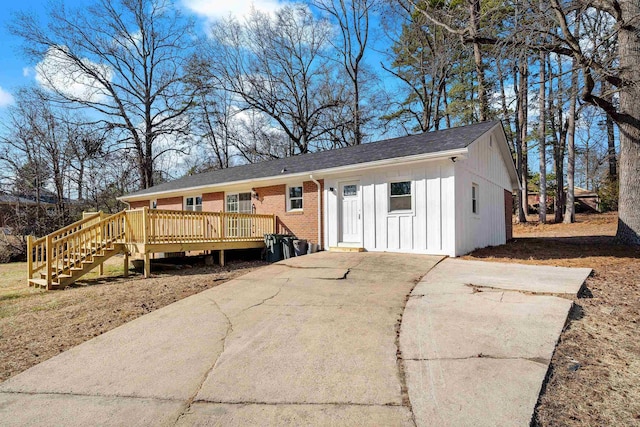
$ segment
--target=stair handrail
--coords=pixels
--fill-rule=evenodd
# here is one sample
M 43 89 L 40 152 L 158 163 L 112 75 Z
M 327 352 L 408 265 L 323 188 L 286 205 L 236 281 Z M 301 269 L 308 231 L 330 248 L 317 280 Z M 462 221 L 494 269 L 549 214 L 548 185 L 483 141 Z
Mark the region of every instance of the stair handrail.
M 97 222 L 92 223 L 85 226 L 54 241 L 49 242 L 47 249 L 47 253 L 52 254 L 47 261 L 47 286 L 49 287 L 52 282 L 52 275 L 73 267 L 78 263 L 83 261 L 89 256 L 94 256 L 101 248 L 106 248 L 109 243 L 113 243 L 116 239 L 121 238 L 125 233 L 126 211 L 122 211 L 106 217 Z
M 64 250 L 60 254 L 60 250 L 64 243 L 69 241 L 82 235 L 98 229 L 119 215 L 124 217 L 123 211 L 115 214 L 104 217 L 104 213 L 101 211 L 84 218 L 45 236 L 39 239 L 34 240 L 32 236 L 27 236 L 27 245 L 28 277 L 30 280 L 34 274 L 46 267 L 47 284 L 51 285 L 54 261 L 57 265 L 58 256 L 68 254 L 69 250 Z M 94 222 L 97 218 L 101 218 L 98 222 Z M 87 223 L 94 221 L 91 225 Z M 124 226 L 120 229 L 124 230 Z M 58 249 L 54 251 L 54 247 Z

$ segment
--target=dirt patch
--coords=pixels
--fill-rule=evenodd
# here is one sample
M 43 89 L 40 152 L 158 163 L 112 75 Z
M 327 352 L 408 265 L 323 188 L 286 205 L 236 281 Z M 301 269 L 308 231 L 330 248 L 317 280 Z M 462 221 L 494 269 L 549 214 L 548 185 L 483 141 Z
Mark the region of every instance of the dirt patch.
M 213 287 L 265 265 L 259 261 L 230 263 L 225 266 L 197 267 L 157 274 L 147 280 L 138 275 L 128 279 L 111 276 L 99 281 L 89 280 L 78 286 L 61 291 L 35 291 L 26 287 L 26 276 L 20 280 L 26 291 L 16 292 L 14 284 L 4 287 L 0 285 L 0 382 L 70 348 L 145 314 L 181 299 Z M 17 265 L 0 267 L 10 271 L 17 270 Z
M 640 249 L 616 244 L 614 238 L 617 222 L 616 214 L 577 215 L 576 224 L 514 224 L 514 241 L 501 246 L 476 251 L 465 258 L 491 261 L 592 268 L 595 272 L 587 280 L 585 289 L 575 301 L 575 305 L 552 360 L 548 381 L 541 395 L 536 409 L 534 425 L 551 426 L 640 425 L 640 340 L 637 335 L 640 330 Z

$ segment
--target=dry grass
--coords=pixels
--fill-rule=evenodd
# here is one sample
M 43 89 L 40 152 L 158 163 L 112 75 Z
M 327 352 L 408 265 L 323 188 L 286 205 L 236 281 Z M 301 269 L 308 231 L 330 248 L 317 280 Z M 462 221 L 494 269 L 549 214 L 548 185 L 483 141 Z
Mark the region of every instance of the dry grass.
M 595 273 L 587 280 L 585 291 L 574 301 L 575 306 L 552 360 L 548 381 L 539 401 L 535 416 L 535 424 L 545 426 L 623 426 L 640 425 L 640 249 L 618 245 L 614 241 L 617 219 L 615 214 L 579 215 L 575 224 L 514 224 L 514 240 L 506 245 L 478 250 L 466 258 L 490 261 L 513 262 L 573 267 L 591 267 Z
M 230 263 L 225 267 L 198 267 L 158 274 L 147 280 L 142 280 L 141 276 L 135 275 L 128 279 L 119 278 L 123 268 L 121 260 L 113 259 L 105 266 L 105 277 L 96 281 L 97 273 L 90 273 L 88 278 L 65 290 L 47 292 L 26 287 L 26 263 L 0 264 L 0 382 L 68 349 L 147 313 L 246 273 L 263 265 L 260 261 Z

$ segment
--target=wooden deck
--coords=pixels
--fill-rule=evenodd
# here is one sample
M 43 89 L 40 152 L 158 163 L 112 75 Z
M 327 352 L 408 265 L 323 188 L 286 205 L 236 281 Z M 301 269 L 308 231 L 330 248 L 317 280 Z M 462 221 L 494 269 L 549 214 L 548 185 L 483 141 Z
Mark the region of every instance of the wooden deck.
M 28 238 L 28 284 L 52 289 L 63 288 L 98 266 L 102 273 L 102 264 L 110 257 L 119 253 L 125 253 L 125 275 L 128 271 L 128 258 L 130 254 L 141 256 L 145 261 L 145 278 L 150 275 L 150 255 L 154 253 L 212 250 L 220 251 L 220 261 L 224 264 L 224 250 L 264 247 L 264 234 L 273 233 L 275 229 L 276 215 L 263 215 L 215 212 L 173 211 L 144 208 L 132 210 L 126 210 L 113 215 L 106 215 L 102 212 L 85 214 L 83 219 L 40 239 Z

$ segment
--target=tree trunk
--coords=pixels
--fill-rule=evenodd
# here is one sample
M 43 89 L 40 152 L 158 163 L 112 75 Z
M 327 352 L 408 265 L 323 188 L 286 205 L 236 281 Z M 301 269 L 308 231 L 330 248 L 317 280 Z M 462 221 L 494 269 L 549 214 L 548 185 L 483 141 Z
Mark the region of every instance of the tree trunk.
M 620 67 L 622 80 L 636 82 L 620 88 L 620 110 L 621 120 L 617 120 L 620 132 L 619 190 L 619 213 L 618 228 L 616 236 L 623 244 L 640 245 L 640 104 L 640 89 L 637 84 L 640 80 L 640 36 L 637 32 L 637 18 L 640 14 L 640 2 L 633 0 L 620 0 L 622 20 L 631 24 L 621 26 L 618 34 Z
M 519 218 L 520 222 L 527 222 L 526 216 L 529 212 L 528 207 L 528 149 L 527 145 L 528 109 L 528 65 L 526 56 L 521 59 L 520 68 L 519 110 L 518 111 L 520 129 L 518 130 L 520 134 L 520 142 L 521 146 L 520 151 L 520 185 L 521 183 Z
M 572 64 L 571 87 L 567 134 L 568 153 L 567 162 L 567 188 L 565 213 L 563 223 L 573 223 L 575 220 L 574 179 L 575 175 L 575 131 L 576 101 L 578 86 L 578 77 L 576 69 L 577 64 L 574 58 Z
M 546 66 L 546 54 L 541 51 L 539 65 L 539 124 L 538 128 L 539 150 L 539 168 L 540 172 L 539 189 L 539 223 L 547 223 L 546 214 L 546 143 L 546 128 L 545 113 L 546 109 L 545 94 Z
M 470 33 L 473 42 L 474 58 L 478 84 L 478 97 L 480 105 L 480 121 L 486 121 L 489 117 L 489 105 L 486 90 L 486 86 L 482 56 L 481 45 L 477 39 L 479 26 L 480 12 L 480 0 L 469 0 L 470 20 Z

